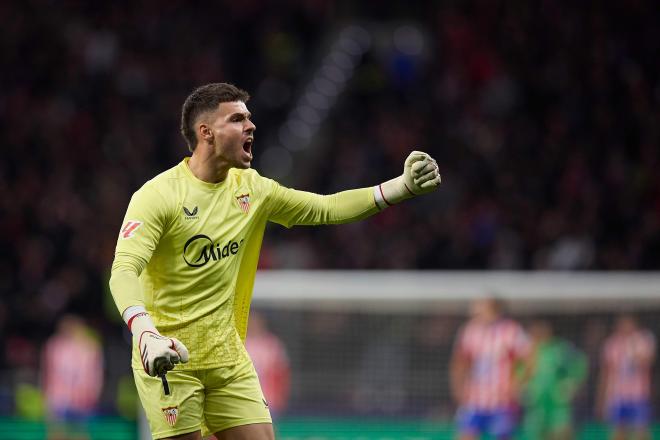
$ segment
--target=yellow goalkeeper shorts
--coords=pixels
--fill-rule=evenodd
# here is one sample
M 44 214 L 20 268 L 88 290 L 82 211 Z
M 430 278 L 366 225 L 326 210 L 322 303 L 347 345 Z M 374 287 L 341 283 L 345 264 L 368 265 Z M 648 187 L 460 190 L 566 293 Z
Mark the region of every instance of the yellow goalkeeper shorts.
M 158 377 L 150 377 L 141 369 L 133 370 L 138 393 L 147 417 L 153 438 L 158 439 L 201 430 L 204 436 L 237 426 L 256 423 L 272 423 L 268 405 L 263 395 L 256 372 L 250 359 L 244 361 L 234 366 L 192 371 L 182 371 L 172 370 L 166 375 L 170 390 L 170 395 L 165 395 L 162 380 Z

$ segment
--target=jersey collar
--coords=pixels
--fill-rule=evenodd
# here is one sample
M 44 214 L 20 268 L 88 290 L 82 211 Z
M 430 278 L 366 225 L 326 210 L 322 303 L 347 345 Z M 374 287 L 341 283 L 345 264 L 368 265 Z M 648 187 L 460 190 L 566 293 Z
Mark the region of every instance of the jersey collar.
M 215 183 L 206 182 L 199 179 L 194 175 L 190 169 L 188 163 L 191 157 L 185 157 L 180 164 L 180 168 L 181 167 L 185 176 L 197 186 L 205 189 L 216 190 L 220 189 L 224 187 L 229 177 L 229 173 L 227 174 L 227 178 L 221 182 Z

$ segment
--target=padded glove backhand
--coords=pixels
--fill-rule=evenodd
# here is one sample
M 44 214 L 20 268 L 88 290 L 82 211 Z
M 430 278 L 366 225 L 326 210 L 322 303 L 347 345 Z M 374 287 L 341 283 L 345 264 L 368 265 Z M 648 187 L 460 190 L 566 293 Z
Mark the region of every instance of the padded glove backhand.
M 374 198 L 379 208 L 383 209 L 406 199 L 433 191 L 440 185 L 441 179 L 438 166 L 436 162 L 431 156 L 426 153 L 418 151 L 412 151 L 404 163 L 404 170 L 402 175 L 374 187 Z
M 439 170 L 437 163 L 431 156 L 426 153 L 417 151 L 413 151 L 408 157 L 405 162 L 403 176 L 405 184 L 410 191 L 415 195 L 420 195 L 432 191 L 438 187 L 441 181 Z

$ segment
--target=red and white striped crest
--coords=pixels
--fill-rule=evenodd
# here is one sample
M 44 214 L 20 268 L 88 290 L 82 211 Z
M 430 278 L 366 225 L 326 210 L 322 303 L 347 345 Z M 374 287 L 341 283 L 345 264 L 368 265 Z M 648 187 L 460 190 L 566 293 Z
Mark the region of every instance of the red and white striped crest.
M 175 425 L 178 413 L 178 407 L 177 406 L 173 407 L 162 408 L 162 410 L 166 419 L 169 424 L 169 425 L 173 427 Z
M 249 194 L 244 194 L 236 197 L 236 199 L 239 205 L 243 212 L 247 214 L 249 212 L 250 206 L 250 198 Z

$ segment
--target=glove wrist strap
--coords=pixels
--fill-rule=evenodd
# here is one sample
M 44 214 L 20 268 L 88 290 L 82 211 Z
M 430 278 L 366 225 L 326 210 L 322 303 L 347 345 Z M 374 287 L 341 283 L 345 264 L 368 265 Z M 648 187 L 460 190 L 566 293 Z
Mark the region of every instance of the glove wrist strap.
M 160 336 L 160 334 L 153 323 L 149 314 L 148 314 L 143 306 L 132 306 L 124 310 L 123 317 L 129 329 L 134 337 L 140 337 L 146 330 Z
M 403 176 L 399 176 L 374 187 L 374 197 L 376 204 L 381 210 L 387 207 L 398 203 L 404 200 L 414 197 L 415 195 L 406 184 Z

